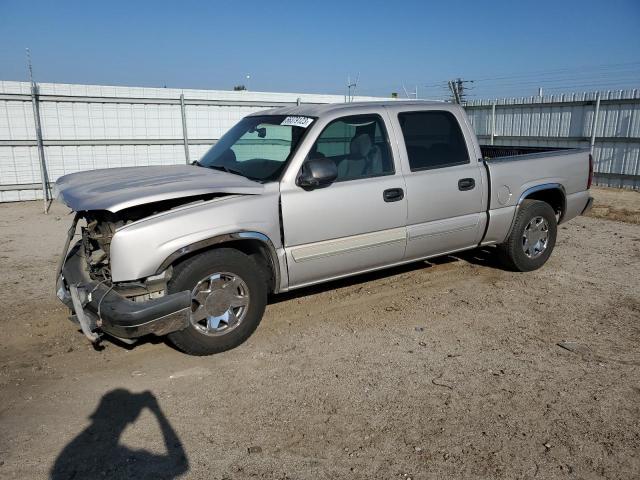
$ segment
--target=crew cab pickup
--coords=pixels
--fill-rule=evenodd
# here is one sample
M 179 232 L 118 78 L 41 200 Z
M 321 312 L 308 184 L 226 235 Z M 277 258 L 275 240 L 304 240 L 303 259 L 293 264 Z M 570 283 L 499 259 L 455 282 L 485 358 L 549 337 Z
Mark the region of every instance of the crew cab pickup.
M 268 296 L 318 283 L 481 246 L 495 245 L 507 268 L 522 272 L 540 268 L 550 256 L 556 241 L 557 225 L 580 215 L 591 206 L 590 187 L 593 169 L 589 150 L 541 149 L 525 154 L 500 147 L 480 147 L 462 107 L 448 103 L 391 101 L 281 107 L 249 115 L 228 131 L 198 162 L 188 165 L 117 168 L 75 173 L 60 178 L 56 184 L 59 199 L 76 212 L 59 267 L 57 293 L 89 339 L 97 343 L 104 333 L 129 341 L 148 334 L 165 335 L 182 351 L 196 355 L 214 354 L 237 346 L 250 336 L 262 318 Z M 81 239 L 71 247 L 78 224 L 81 228 Z

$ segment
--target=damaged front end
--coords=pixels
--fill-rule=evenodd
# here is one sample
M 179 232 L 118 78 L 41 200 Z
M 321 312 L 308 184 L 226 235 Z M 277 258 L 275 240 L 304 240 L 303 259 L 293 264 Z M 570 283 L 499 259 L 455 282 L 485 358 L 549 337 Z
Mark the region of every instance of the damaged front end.
M 150 334 L 161 336 L 188 327 L 191 311 L 191 296 L 189 291 L 167 294 L 167 283 L 171 277 L 171 267 L 159 274 L 138 281 L 112 283 L 110 271 L 110 242 L 117 228 L 127 223 L 109 211 L 78 213 L 68 233 L 62 257 L 57 270 L 57 297 L 73 311 L 72 319 L 78 323 L 86 337 L 94 344 L 99 343 L 102 332 L 130 343 L 136 338 Z M 69 250 L 80 219 L 87 223 L 81 227 L 81 239 Z
M 92 342 L 96 342 L 103 331 L 124 340 L 150 334 L 162 335 L 187 327 L 190 321 L 191 295 L 186 291 L 168 295 L 167 284 L 171 275 L 171 267 L 157 275 L 125 282 L 112 282 L 111 242 L 119 229 L 131 223 L 173 210 L 192 206 L 218 198 L 233 195 L 258 195 L 264 192 L 264 185 L 239 175 L 196 166 L 182 165 L 113 168 L 73 173 L 59 178 L 54 187 L 56 199 L 78 213 L 69 232 L 61 261 L 58 266 L 57 289 L 58 297 L 73 311 L 85 334 Z M 79 222 L 83 224 L 81 239 L 69 250 Z

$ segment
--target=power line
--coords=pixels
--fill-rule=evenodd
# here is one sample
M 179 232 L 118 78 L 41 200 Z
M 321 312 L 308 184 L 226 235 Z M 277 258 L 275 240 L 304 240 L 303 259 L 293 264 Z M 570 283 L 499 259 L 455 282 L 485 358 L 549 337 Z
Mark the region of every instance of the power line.
M 539 88 L 553 89 L 564 88 L 578 88 L 589 87 L 614 88 L 621 87 L 636 88 L 640 87 L 640 79 L 636 80 L 604 80 L 592 82 L 586 81 L 548 83 L 542 82 L 524 82 L 520 84 L 486 84 L 477 88 L 482 91 L 491 90 L 511 90 L 516 89 Z
M 553 88 L 554 87 L 566 88 L 584 86 L 598 86 L 619 85 L 640 86 L 640 72 L 637 74 L 617 77 L 613 76 L 601 76 L 579 77 L 552 79 L 551 80 L 537 79 L 527 80 L 515 82 L 494 82 L 480 84 L 476 86 L 481 89 L 493 88 L 528 87 L 528 86 Z M 428 91 L 441 90 L 445 90 L 449 89 L 449 81 L 440 85 L 427 87 L 423 87 Z
M 574 72 L 577 73 L 584 73 L 584 71 L 620 69 L 622 67 L 628 68 L 631 66 L 638 66 L 632 68 L 640 68 L 640 62 L 629 62 L 627 63 L 611 64 L 576 67 L 569 67 L 558 69 L 533 71 L 504 76 L 491 77 L 487 77 L 475 79 L 478 82 L 491 80 L 512 79 L 525 77 L 529 77 L 537 75 L 543 76 L 548 75 L 557 75 Z
M 640 62 L 627 62 L 627 63 L 563 68 L 559 69 L 543 70 L 507 75 L 480 78 L 472 80 L 475 82 L 490 82 L 495 83 L 496 80 L 508 80 L 501 84 L 520 84 L 519 79 L 524 79 L 529 83 L 536 83 L 556 81 L 569 82 L 580 80 L 584 80 L 584 76 L 588 74 L 590 78 L 617 79 L 624 77 L 632 76 L 640 78 Z M 448 88 L 448 80 L 443 80 L 436 83 L 422 85 L 426 88 Z M 507 81 L 512 79 L 512 83 Z
M 631 87 L 636 86 L 640 86 L 640 77 L 637 79 L 605 79 L 594 81 L 590 81 L 587 79 L 572 81 L 542 82 L 531 81 L 518 83 L 498 84 L 486 84 L 478 88 L 484 89 L 495 89 L 499 88 L 503 89 L 529 87 L 563 88 L 567 88 L 589 86 L 627 86 Z
M 497 86 L 502 87 L 535 85 L 533 86 L 577 84 L 588 82 L 589 83 L 627 83 L 632 84 L 640 82 L 640 73 L 636 74 L 637 75 L 614 77 L 616 76 L 604 76 L 600 77 L 596 76 L 592 77 L 571 78 L 547 80 L 541 79 L 534 79 L 518 81 L 491 82 L 481 83 L 477 85 L 479 88 L 483 88 L 487 86 Z

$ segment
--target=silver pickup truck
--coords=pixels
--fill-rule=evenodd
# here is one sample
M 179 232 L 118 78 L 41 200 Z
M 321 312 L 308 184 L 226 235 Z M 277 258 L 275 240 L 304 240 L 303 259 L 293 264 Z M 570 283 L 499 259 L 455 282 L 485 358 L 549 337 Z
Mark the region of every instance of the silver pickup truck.
M 485 245 L 495 245 L 507 268 L 527 272 L 541 267 L 548 259 L 556 243 L 557 225 L 585 212 L 591 205 L 592 162 L 588 150 L 549 149 L 523 153 L 522 148 L 480 147 L 462 108 L 448 103 L 390 101 L 381 103 L 355 103 L 283 107 L 256 113 L 239 121 L 194 165 L 106 169 L 72 174 L 60 178 L 56 185 L 59 199 L 77 213 L 68 236 L 58 273 L 57 293 L 89 339 L 98 343 L 103 333 L 131 342 L 146 334 L 166 335 L 177 348 L 194 355 L 207 355 L 233 348 L 248 338 L 260 323 L 269 295 L 335 279 Z M 82 225 L 81 240 L 71 246 L 78 224 Z

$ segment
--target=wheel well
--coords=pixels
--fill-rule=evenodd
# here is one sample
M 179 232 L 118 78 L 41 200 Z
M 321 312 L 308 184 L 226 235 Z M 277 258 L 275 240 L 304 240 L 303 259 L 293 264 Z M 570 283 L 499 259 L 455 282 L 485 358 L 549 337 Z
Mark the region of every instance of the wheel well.
M 274 268 L 278 268 L 273 265 L 268 247 L 262 241 L 253 239 L 238 239 L 219 243 L 190 252 L 186 255 L 182 256 L 175 260 L 172 264 L 174 266 L 187 260 L 194 256 L 209 250 L 221 248 L 233 248 L 251 257 L 256 262 L 263 272 L 267 281 L 268 287 L 270 293 L 274 292 L 276 288 L 277 277 Z M 275 258 L 273 261 L 277 261 Z
M 273 292 L 275 288 L 276 277 L 268 249 L 264 244 L 264 243 L 258 240 L 242 239 L 216 245 L 216 247 L 223 247 L 234 248 L 241 251 L 252 258 L 253 258 L 263 271 L 269 286 L 269 292 Z
M 550 188 L 532 192 L 522 199 L 539 200 L 548 203 L 553 209 L 556 214 L 561 220 L 566 207 L 564 193 L 558 188 Z

